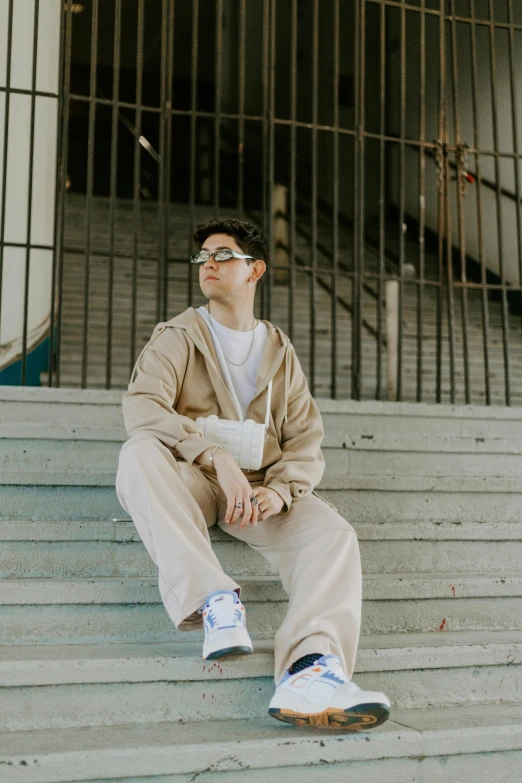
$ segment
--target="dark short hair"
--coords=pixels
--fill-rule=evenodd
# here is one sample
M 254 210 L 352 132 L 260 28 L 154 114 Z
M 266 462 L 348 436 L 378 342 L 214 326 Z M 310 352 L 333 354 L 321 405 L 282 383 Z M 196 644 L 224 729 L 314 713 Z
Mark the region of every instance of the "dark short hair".
M 193 241 L 201 248 L 208 237 L 214 234 L 224 234 L 232 237 L 244 253 L 258 259 L 268 262 L 269 257 L 268 242 L 266 238 L 253 224 L 235 219 L 219 220 L 213 218 L 197 225 L 193 234 Z M 256 282 L 256 288 L 263 283 L 263 276 Z M 252 261 L 245 259 L 249 265 Z

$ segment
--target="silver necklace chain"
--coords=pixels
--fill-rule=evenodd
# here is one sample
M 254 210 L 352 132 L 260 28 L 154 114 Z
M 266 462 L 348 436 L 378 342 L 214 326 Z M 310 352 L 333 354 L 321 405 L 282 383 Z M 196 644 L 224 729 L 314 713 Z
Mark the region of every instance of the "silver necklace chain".
M 255 329 L 257 325 L 255 317 L 254 318 L 254 325 L 252 330 L 252 339 L 250 347 L 247 354 L 245 358 L 242 362 L 238 363 L 233 362 L 227 357 L 225 355 L 217 334 L 213 328 L 213 330 L 216 337 L 223 353 L 223 355 L 227 362 L 228 362 L 234 366 L 242 366 L 247 360 L 252 350 L 254 342 L 255 336 Z M 209 304 L 207 304 L 207 308 L 210 316 L 210 311 Z

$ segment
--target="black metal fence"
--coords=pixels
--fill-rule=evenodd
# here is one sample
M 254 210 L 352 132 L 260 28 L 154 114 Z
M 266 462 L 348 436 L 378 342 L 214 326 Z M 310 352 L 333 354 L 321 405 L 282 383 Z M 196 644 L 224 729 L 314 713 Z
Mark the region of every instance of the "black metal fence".
M 293 340 L 315 396 L 518 405 L 522 400 L 522 241 L 519 137 L 522 118 L 522 6 L 511 0 L 218 0 L 210 4 L 198 0 L 92 0 L 64 4 L 63 21 L 55 262 L 47 385 L 125 387 L 138 352 L 156 323 L 203 301 L 188 258 L 194 225 L 205 216 L 235 215 L 256 223 L 270 237 L 270 263 L 256 302 L 257 315 L 280 324 Z

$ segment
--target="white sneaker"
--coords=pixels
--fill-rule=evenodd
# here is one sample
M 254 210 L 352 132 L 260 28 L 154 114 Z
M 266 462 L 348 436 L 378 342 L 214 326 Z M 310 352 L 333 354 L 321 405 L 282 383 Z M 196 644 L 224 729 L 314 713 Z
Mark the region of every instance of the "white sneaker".
M 236 591 L 216 591 L 208 595 L 205 605 L 197 611 L 203 615 L 205 634 L 202 656 L 204 660 L 211 659 L 234 653 L 253 653 L 253 648 L 251 639 L 246 627 L 246 611 Z
M 390 702 L 384 694 L 378 692 L 364 691 L 346 677 L 338 657 L 332 654 L 319 657 L 315 663 L 290 675 L 289 668 L 278 685 L 269 706 L 269 714 L 276 719 L 295 724 L 334 729 L 364 730 L 378 726 L 388 719 L 390 712 Z

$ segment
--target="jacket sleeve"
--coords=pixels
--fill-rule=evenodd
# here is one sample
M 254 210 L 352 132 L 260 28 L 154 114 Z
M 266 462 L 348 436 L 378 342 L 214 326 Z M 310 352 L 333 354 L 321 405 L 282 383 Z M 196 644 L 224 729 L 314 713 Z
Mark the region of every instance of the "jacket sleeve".
M 142 351 L 135 365 L 128 388 L 122 399 L 122 407 L 124 423 L 128 436 L 143 432 L 149 433 L 173 448 L 191 465 L 195 458 L 213 444 L 202 437 L 200 426 L 191 418 L 177 413 L 174 408 L 180 377 L 183 378 L 188 359 L 188 347 L 183 338 L 173 341 L 163 324 L 158 324 L 150 340 Z
M 325 462 L 321 448 L 324 432 L 321 415 L 313 398 L 309 391 L 307 380 L 295 351 L 294 347 L 291 343 L 289 357 L 290 385 L 288 400 L 287 419 L 283 422 L 281 444 L 282 458 L 266 470 L 263 485 L 275 491 L 282 497 L 284 504 L 280 513 L 288 513 L 294 497 L 301 497 L 311 493 L 314 488 L 322 479 L 325 468 Z

